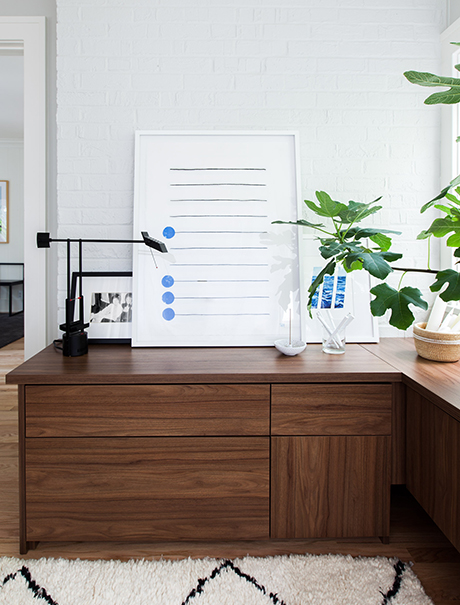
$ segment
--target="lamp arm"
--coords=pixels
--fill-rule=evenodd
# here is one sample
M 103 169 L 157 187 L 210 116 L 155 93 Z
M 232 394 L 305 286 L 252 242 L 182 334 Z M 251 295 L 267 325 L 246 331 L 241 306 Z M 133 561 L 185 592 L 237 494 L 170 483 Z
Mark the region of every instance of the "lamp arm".
M 37 248 L 49 248 L 52 242 L 60 242 L 64 243 L 71 242 L 80 243 L 78 242 L 87 243 L 143 243 L 147 246 L 152 248 L 162 253 L 168 252 L 166 245 L 162 242 L 151 237 L 146 231 L 141 232 L 143 239 L 141 240 L 102 239 L 70 238 L 60 239 L 62 238 L 51 238 L 49 233 L 42 232 L 37 234 Z

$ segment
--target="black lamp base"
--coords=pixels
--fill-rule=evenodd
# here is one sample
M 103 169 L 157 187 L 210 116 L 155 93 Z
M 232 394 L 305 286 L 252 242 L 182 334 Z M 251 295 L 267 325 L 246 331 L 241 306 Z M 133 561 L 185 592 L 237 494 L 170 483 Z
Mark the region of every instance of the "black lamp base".
M 71 357 L 80 356 L 88 353 L 88 334 L 84 331 L 68 334 L 63 334 L 62 340 L 63 346 L 63 355 Z

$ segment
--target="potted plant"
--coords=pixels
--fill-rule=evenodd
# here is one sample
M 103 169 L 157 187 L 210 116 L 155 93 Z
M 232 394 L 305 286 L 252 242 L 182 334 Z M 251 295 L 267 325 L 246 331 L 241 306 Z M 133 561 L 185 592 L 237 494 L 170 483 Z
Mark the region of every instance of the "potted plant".
M 426 310 L 428 306 L 419 289 L 408 286 L 395 289 L 383 282 L 395 269 L 389 264 L 402 258 L 402 254 L 391 251 L 392 241 L 388 234 L 399 234 L 399 232 L 359 225 L 363 220 L 379 211 L 383 207 L 378 204 L 380 197 L 369 203 L 351 201 L 344 203 L 333 200 L 329 194 L 323 191 L 316 191 L 317 204 L 310 200 L 305 200 L 306 207 L 323 220 L 328 218 L 328 224 L 311 222 L 304 219 L 293 221 L 273 221 L 279 224 L 290 224 L 311 228 L 318 233 L 319 251 L 325 262 L 324 266 L 308 289 L 309 294 L 307 306 L 311 317 L 311 306 L 313 297 L 327 275 L 332 275 L 338 266 L 342 266 L 347 273 L 357 270 L 364 270 L 382 282 L 370 290 L 375 297 L 371 304 L 371 311 L 374 316 L 382 316 L 388 309 L 391 310 L 389 323 L 402 330 L 406 329 L 414 322 L 414 316 L 409 306 L 411 304 Z
M 370 304 L 371 313 L 375 316 L 382 316 L 386 311 L 391 310 L 389 324 L 403 331 L 409 328 L 415 320 L 410 304 L 425 310 L 429 308 L 419 289 L 408 286 L 393 288 L 384 281 L 393 270 L 436 273 L 435 281 L 430 286 L 431 292 L 440 292 L 440 298 L 445 302 L 460 301 L 460 272 L 450 268 L 439 271 L 393 267 L 389 264 L 402 258 L 402 254 L 391 251 L 392 241 L 389 235 L 399 232 L 360 226 L 361 221 L 380 210 L 383 206 L 377 206 L 378 198 L 368 204 L 352 201 L 345 203 L 335 201 L 325 191 L 316 191 L 317 203 L 305 199 L 308 209 L 323 220 L 328 219 L 330 224 L 316 223 L 303 219 L 296 221 L 275 221 L 275 223 L 290 224 L 311 228 L 318 233 L 319 251 L 326 263 L 309 288 L 308 309 L 311 317 L 311 305 L 313 297 L 327 275 L 332 275 L 340 264 L 346 271 L 363 270 L 383 282 L 369 290 L 375 297 Z M 422 206 L 421 213 L 434 206 L 442 215 L 433 220 L 429 227 L 418 235 L 417 239 L 441 238 L 447 236 L 446 245 L 453 248 L 453 257 L 460 260 L 460 174 L 434 198 Z M 426 87 L 447 87 L 444 91 L 434 93 L 425 100 L 425 105 L 460 103 L 460 78 L 450 78 L 423 72 L 409 71 L 404 73 L 409 82 Z M 422 324 L 418 324 L 418 331 L 423 330 Z M 460 65 L 455 65 L 456 70 L 460 72 Z

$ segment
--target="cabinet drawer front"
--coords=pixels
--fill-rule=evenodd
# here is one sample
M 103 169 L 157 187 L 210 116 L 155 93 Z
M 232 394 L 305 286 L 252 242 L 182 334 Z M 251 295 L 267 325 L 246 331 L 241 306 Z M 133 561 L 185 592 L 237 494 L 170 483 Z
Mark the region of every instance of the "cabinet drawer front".
M 91 386 L 67 385 L 63 386 L 26 386 L 26 437 L 89 436 L 130 436 L 269 435 L 270 385 L 95 385 Z
M 276 435 L 391 435 L 391 419 L 392 387 L 388 384 L 310 384 L 308 385 L 272 385 L 272 419 L 271 434 Z
M 269 437 L 225 438 L 108 438 L 26 439 L 27 473 L 26 514 L 28 540 L 198 540 L 268 539 L 269 535 Z

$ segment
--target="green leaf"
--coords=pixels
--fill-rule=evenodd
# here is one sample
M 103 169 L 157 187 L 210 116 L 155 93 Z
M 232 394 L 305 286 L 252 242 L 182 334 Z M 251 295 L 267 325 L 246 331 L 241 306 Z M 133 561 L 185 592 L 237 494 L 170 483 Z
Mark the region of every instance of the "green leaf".
M 327 275 L 333 275 L 335 270 L 336 264 L 335 260 L 331 260 L 320 272 L 315 279 L 308 289 L 309 297 L 307 303 L 307 307 L 309 311 L 311 317 L 311 305 L 313 297 L 316 291 L 323 281 L 326 274 Z
M 446 187 L 434 198 L 422 206 L 421 210 L 419 211 L 422 213 L 426 211 L 429 208 L 433 206 L 435 202 L 439 200 L 444 198 L 453 185 L 452 186 L 452 182 L 450 185 Z
M 416 239 L 420 240 L 425 239 L 426 239 L 432 236 L 433 235 L 429 232 L 425 230 L 423 231 L 422 231 L 418 234 Z
M 339 215 L 339 217 L 343 223 L 351 224 L 352 223 L 361 221 L 365 218 L 379 211 L 383 206 L 372 206 L 381 199 L 381 195 L 380 197 L 367 204 L 362 203 L 358 202 L 350 201 L 343 211 Z
M 446 244 L 448 247 L 452 247 L 457 248 L 460 244 L 460 231 L 458 232 L 453 234 L 446 240 Z
M 392 233 L 400 236 L 401 232 L 397 231 L 383 229 L 369 228 L 355 228 L 355 238 L 356 240 L 364 238 L 371 237 L 374 235 Z
M 345 246 L 335 241 L 328 245 L 319 246 L 319 250 L 321 255 L 324 259 L 328 259 L 336 255 L 345 250 Z
M 453 256 L 457 258 L 460 258 L 460 247 L 458 248 L 453 252 Z
M 450 201 L 458 205 L 459 203 L 459 201 L 457 197 L 450 193 L 447 193 L 445 197 Z
M 272 224 L 286 224 L 315 228 L 321 228 L 325 227 L 325 225 L 320 223 L 321 224 L 315 224 L 303 219 L 300 219 L 296 221 L 280 221 L 282 220 L 272 221 L 271 225 Z
M 346 208 L 344 204 L 334 201 L 326 192 L 318 191 L 315 193 L 320 205 L 318 206 L 313 202 L 309 200 L 305 200 L 305 204 L 314 212 L 319 215 L 331 218 L 338 216 L 342 210 Z
M 436 275 L 436 280 L 430 287 L 431 291 L 435 292 L 439 292 L 444 285 L 448 283 L 448 287 L 440 294 L 440 298 L 446 302 L 454 300 L 460 300 L 460 274 L 456 271 L 452 269 L 446 269 L 448 270 L 439 271 Z
M 421 293 L 419 289 L 410 287 L 405 287 L 398 291 L 384 283 L 374 287 L 370 291 L 376 298 L 370 302 L 371 313 L 375 316 L 381 316 L 388 310 L 392 310 L 389 321 L 390 325 L 402 330 L 406 330 L 414 321 L 414 316 L 412 312 L 409 308 L 409 303 L 426 310 L 429 306 L 421 297 Z
M 460 184 L 460 175 L 459 175 L 453 179 L 450 183 L 450 187 L 453 187 Z
M 437 238 L 443 237 L 452 231 L 456 232 L 460 232 L 460 222 L 455 220 L 451 216 L 448 216 L 437 219 L 435 219 L 426 232 L 433 234 Z
M 458 85 L 446 91 L 435 93 L 431 95 L 425 99 L 424 103 L 428 105 L 445 104 L 456 104 L 460 102 L 460 91 Z
M 372 241 L 383 251 L 388 251 L 391 246 L 392 240 L 387 236 L 381 233 L 370 236 L 371 241 Z
M 460 102 L 460 79 L 456 78 L 439 76 L 430 73 L 424 72 L 409 71 L 404 73 L 405 77 L 412 83 L 422 86 L 433 87 L 449 87 L 449 90 L 435 93 L 427 98 L 424 102 L 429 105 L 437 104 L 441 103 L 446 104 L 452 104 Z
M 357 270 L 361 270 L 363 269 L 363 265 L 362 261 L 358 260 L 357 260 L 353 262 L 352 262 L 349 267 L 344 264 L 346 263 L 343 263 L 343 267 L 347 273 L 350 273 Z
M 373 276 L 383 280 L 389 275 L 393 270 L 386 260 L 382 256 L 387 253 L 376 252 L 359 252 L 348 255 L 344 261 L 347 267 L 350 267 L 352 263 L 358 260 L 362 261 L 364 269 L 368 271 Z M 402 255 L 396 255 L 398 259 Z
M 460 87 L 460 79 L 456 78 L 440 76 L 426 72 L 408 71 L 404 72 L 404 76 L 408 79 L 409 82 L 422 86 L 431 87 L 435 87 L 446 86 L 453 87 L 457 86 Z
M 389 251 L 384 251 L 377 253 L 378 254 L 387 261 L 390 262 L 401 259 L 403 255 L 400 253 L 393 252 Z
M 439 204 L 436 204 L 434 207 L 439 210 L 449 215 L 452 213 L 451 209 L 450 207 Z

